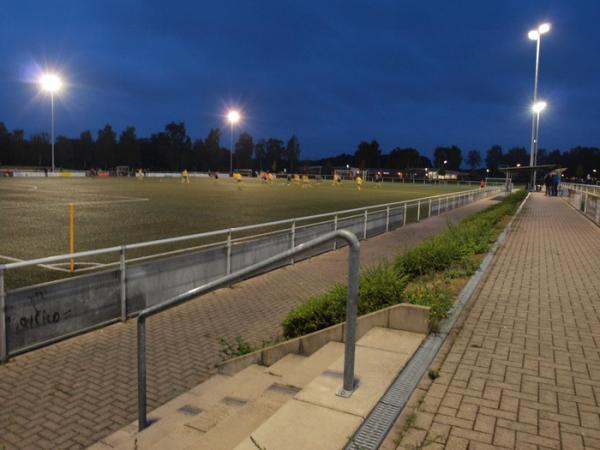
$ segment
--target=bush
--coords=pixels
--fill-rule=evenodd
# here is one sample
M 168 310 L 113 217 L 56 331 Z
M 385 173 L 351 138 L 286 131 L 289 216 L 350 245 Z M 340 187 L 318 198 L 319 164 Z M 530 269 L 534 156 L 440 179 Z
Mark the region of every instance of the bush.
M 347 297 L 347 286 L 337 284 L 332 290 L 311 298 L 306 302 L 291 310 L 283 323 L 283 332 L 285 337 L 290 338 L 310 333 L 345 321 Z M 368 269 L 360 275 L 359 292 L 358 314 L 363 315 L 401 302 L 402 293 L 408 281 L 408 276 L 399 276 L 389 264 L 383 264 L 374 268 Z
M 395 269 L 400 274 L 405 274 L 413 278 L 447 270 L 457 263 L 463 261 L 470 256 L 487 252 L 495 238 L 496 225 L 506 216 L 513 213 L 526 195 L 526 191 L 519 191 L 503 201 L 484 210 L 464 220 L 459 225 L 450 225 L 448 230 L 414 247 L 398 257 L 395 262 Z
M 464 220 L 458 225 L 449 226 L 448 230 L 435 237 L 416 246 L 398 257 L 393 265 L 385 264 L 363 272 L 360 278 L 358 313 L 362 315 L 405 301 L 415 304 L 430 307 L 430 330 L 436 331 L 441 320 L 445 318 L 453 303 L 450 293 L 446 288 L 418 283 L 403 293 L 410 280 L 425 275 L 438 274 L 445 271 L 445 278 L 454 278 L 471 275 L 478 267 L 472 256 L 488 251 L 498 232 L 498 225 L 505 216 L 512 214 L 528 193 L 519 191 L 495 205 Z M 310 298 L 306 302 L 291 310 L 283 322 L 283 334 L 287 339 L 303 335 L 343 322 L 345 318 L 347 295 L 347 286 L 337 284 L 333 289 L 323 294 Z
M 407 289 L 404 295 L 404 300 L 409 303 L 417 305 L 426 306 L 430 307 L 430 321 L 429 325 L 430 331 L 434 332 L 438 331 L 439 324 L 443 319 L 447 317 L 449 311 L 453 304 L 453 300 L 448 289 L 442 286 L 419 283 Z

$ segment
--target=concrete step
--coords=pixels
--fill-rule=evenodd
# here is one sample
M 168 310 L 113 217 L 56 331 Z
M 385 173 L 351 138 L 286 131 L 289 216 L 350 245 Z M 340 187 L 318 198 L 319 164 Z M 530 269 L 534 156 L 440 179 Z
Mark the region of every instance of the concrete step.
M 343 344 L 336 342 L 330 342 L 309 357 L 296 354 L 289 354 L 267 368 L 253 365 L 236 375 L 242 383 L 256 383 L 245 375 L 256 372 L 265 372 L 277 381 L 272 384 L 254 400 L 236 401 L 240 397 L 226 397 L 214 405 L 210 410 L 204 411 L 183 424 L 179 423 L 172 427 L 168 434 L 150 448 L 155 449 L 183 448 L 210 449 L 232 449 L 297 393 L 304 386 L 318 375 L 343 354 L 344 348 Z M 259 383 L 257 392 L 264 386 Z M 244 390 L 253 389 L 245 386 Z
M 249 434 L 277 411 L 282 406 L 290 400 L 299 390 L 295 388 L 275 383 L 256 399 L 248 403 L 235 412 L 219 422 L 207 432 L 197 429 L 190 425 L 179 427 L 167 436 L 151 447 L 152 450 L 170 450 L 174 448 L 189 450 L 230 450 L 247 438 Z
M 152 424 L 141 433 L 137 432 L 138 425 L 137 421 L 101 440 L 97 445 L 97 450 L 109 448 L 123 450 L 147 448 L 170 433 L 179 426 L 194 423 L 197 429 L 203 429 L 207 431 L 226 417 L 232 414 L 250 401 L 256 399 L 273 384 L 277 382 L 280 378 L 268 373 L 265 367 L 252 365 L 232 376 L 215 375 L 199 385 L 149 413 L 148 419 Z
M 296 354 L 289 354 L 269 367 L 267 371 L 272 374 L 281 378 L 279 383 L 298 388 L 302 388 L 329 366 L 333 362 L 343 355 L 344 351 L 344 344 L 332 341 L 325 345 L 309 357 L 303 356 Z
M 308 384 L 296 395 L 240 443 L 234 450 L 254 450 L 258 448 L 296 450 L 307 449 L 316 449 L 330 450 L 343 448 L 352 434 L 359 426 L 424 339 L 426 334 L 415 333 L 384 328 L 373 328 L 358 341 L 356 349 L 355 375 L 359 382 L 359 386 L 349 399 L 335 395 L 342 386 L 344 357 L 340 356 Z

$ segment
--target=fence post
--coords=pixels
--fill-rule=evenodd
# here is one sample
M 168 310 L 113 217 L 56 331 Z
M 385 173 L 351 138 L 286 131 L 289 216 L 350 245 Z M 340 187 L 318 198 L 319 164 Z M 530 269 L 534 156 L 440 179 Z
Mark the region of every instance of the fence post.
M 595 209 L 596 211 L 595 220 L 597 224 L 600 224 L 600 199 L 599 197 L 595 197 L 595 204 L 596 202 Z
M 6 305 L 5 284 L 4 269 L 0 268 L 0 363 L 6 362 L 8 358 L 7 339 L 6 316 Z
M 367 209 L 365 209 L 364 214 L 364 218 L 363 235 L 363 239 L 366 239 L 367 237 L 367 222 L 368 218 L 367 214 Z
M 432 205 L 432 200 L 430 197 L 429 201 L 428 210 L 428 218 L 431 217 Z
M 386 220 L 385 231 L 388 232 L 389 230 L 389 224 L 390 212 L 390 208 L 388 205 L 386 208 Z
M 145 341 L 145 317 L 138 317 L 137 340 L 137 359 L 138 381 L 138 431 L 143 431 L 149 423 L 147 423 L 146 406 L 146 374 Z
M 123 244 L 120 251 L 120 291 L 121 313 L 121 321 L 127 321 L 127 306 L 126 283 L 126 248 Z
M 403 208 L 403 226 L 405 226 L 407 222 L 407 203 L 404 203 Z
M 338 217 L 337 213 L 334 217 L 334 231 L 337 231 L 338 227 Z M 337 248 L 337 239 L 334 239 L 333 242 L 333 250 L 336 250 Z
M 417 208 L 417 223 L 420 222 L 420 215 L 421 203 L 419 198 Z
M 227 274 L 230 274 L 232 265 L 231 263 L 232 243 L 232 233 L 231 228 L 228 232 L 227 239 L 227 255 L 226 259 L 227 263 Z
M 291 248 L 294 248 L 296 239 L 295 238 L 296 226 L 296 222 L 295 219 L 292 223 L 291 230 Z M 295 259 L 293 256 L 291 259 L 291 263 L 292 265 L 295 263 Z
M 587 200 L 588 196 L 587 191 L 584 195 L 583 193 L 583 212 L 585 216 L 587 212 Z

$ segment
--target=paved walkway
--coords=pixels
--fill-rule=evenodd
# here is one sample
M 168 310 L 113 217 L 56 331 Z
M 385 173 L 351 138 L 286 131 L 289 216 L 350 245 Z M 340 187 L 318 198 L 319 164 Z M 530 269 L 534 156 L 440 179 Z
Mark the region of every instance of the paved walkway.
M 126 323 L 116 324 L 15 358 L 0 368 L 0 448 L 79 448 L 90 445 L 135 420 L 137 411 L 136 346 L 136 332 L 135 319 Z M 241 336 L 256 344 L 278 337 L 281 330 L 280 323 L 290 309 L 312 295 L 324 291 L 337 282 L 344 282 L 347 275 L 347 251 L 341 249 L 243 282 L 230 289 L 223 289 L 194 300 L 149 319 L 147 332 L 148 398 L 150 410 L 188 390 L 204 380 L 214 371 L 214 364 L 219 361 L 220 337 L 231 342 L 235 336 Z M 494 203 L 487 199 L 365 241 L 361 249 L 361 265 L 365 266 L 392 257 L 403 250 L 443 230 L 449 220 L 455 222 Z
M 440 370 L 441 376 L 429 388 L 413 426 L 400 443 L 400 448 L 433 450 L 506 448 L 511 449 L 600 449 L 600 229 L 559 199 L 537 194 L 530 198 L 489 271 Z

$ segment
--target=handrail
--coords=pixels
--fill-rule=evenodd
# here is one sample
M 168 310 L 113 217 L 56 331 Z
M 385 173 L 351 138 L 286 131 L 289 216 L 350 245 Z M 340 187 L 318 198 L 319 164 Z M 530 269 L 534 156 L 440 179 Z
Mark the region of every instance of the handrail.
M 562 185 L 568 189 L 571 189 L 577 192 L 585 193 L 596 197 L 600 197 L 600 186 L 594 185 L 590 185 L 574 183 L 564 182 L 563 181 Z
M 345 341 L 343 386 L 337 395 L 344 397 L 349 397 L 357 386 L 355 382 L 354 372 L 357 311 L 358 303 L 358 286 L 360 243 L 356 235 L 346 230 L 337 230 L 326 234 L 307 242 L 294 247 L 286 251 L 223 277 L 188 291 L 159 304 L 146 308 L 139 313 L 137 321 L 137 351 L 138 373 L 138 428 L 141 433 L 147 426 L 146 381 L 145 323 L 147 318 L 191 299 L 241 280 L 253 273 L 280 261 L 287 259 L 297 254 L 338 238 L 346 241 L 349 245 L 348 282 L 348 292 L 346 312 Z
M 250 225 L 229 228 L 164 239 L 114 246 L 101 249 L 78 252 L 8 263 L 0 264 L 0 270 L 13 269 L 35 265 L 44 264 L 71 259 L 125 251 L 158 245 L 174 243 L 189 240 L 230 234 L 237 232 L 288 224 L 328 217 L 333 217 L 360 211 L 362 212 L 379 208 L 383 210 L 390 207 L 415 206 L 420 202 L 438 199 L 449 199 L 458 196 L 482 192 L 481 188 L 451 193 L 393 202 L 319 214 Z M 498 190 L 500 186 L 485 187 L 483 192 L 493 192 Z

